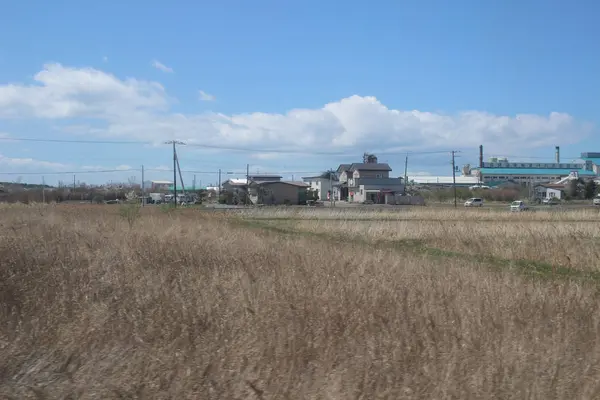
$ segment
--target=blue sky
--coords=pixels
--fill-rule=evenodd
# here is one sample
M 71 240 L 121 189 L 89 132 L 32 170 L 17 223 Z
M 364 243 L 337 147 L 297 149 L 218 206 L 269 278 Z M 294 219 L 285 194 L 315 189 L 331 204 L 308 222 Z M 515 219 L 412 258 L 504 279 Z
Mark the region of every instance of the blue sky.
M 148 180 L 171 177 L 169 147 L 159 143 L 176 138 L 191 144 L 180 150 L 181 169 L 195 172 L 202 184 L 216 182 L 216 169 L 243 172 L 248 163 L 252 172 L 281 172 L 287 179 L 360 160 L 363 151 L 374 151 L 381 161 L 389 161 L 394 175 L 403 175 L 404 152 L 461 150 L 460 163 L 476 163 L 479 143 L 487 154 L 552 159 L 555 145 L 560 145 L 564 159 L 576 157 L 581 151 L 599 151 L 600 28 L 595 19 L 600 14 L 600 4 L 591 1 L 104 1 L 94 3 L 67 0 L 7 2 L 0 13 L 0 138 L 135 141 L 140 145 L 0 141 L 0 180 L 72 181 L 72 171 L 125 169 L 112 173 L 77 174 L 78 181 L 141 180 L 139 168 L 145 166 Z M 450 174 L 448 153 L 410 155 L 409 173 Z M 208 150 L 193 145 L 243 148 L 248 151 Z M 261 149 L 293 151 L 291 153 L 265 153 Z M 314 153 L 343 153 L 344 156 L 315 155 Z M 195 173 L 185 173 L 186 184 Z

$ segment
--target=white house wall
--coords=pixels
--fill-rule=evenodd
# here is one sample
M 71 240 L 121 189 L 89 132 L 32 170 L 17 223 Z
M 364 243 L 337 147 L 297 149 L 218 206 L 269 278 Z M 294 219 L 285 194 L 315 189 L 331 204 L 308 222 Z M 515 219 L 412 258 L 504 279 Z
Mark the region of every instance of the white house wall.
M 330 180 L 322 178 L 317 178 L 319 179 L 305 180 L 305 183 L 309 184 L 311 190 L 316 190 L 318 194 L 318 200 L 327 200 L 327 194 L 331 189 Z M 332 184 L 336 183 L 338 182 L 331 181 Z

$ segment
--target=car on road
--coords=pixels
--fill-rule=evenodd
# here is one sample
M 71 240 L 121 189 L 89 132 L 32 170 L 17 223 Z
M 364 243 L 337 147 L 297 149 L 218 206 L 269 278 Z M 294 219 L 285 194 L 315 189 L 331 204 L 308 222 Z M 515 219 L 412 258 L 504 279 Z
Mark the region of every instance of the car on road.
M 554 197 L 551 197 L 543 199 L 542 204 L 547 205 L 556 205 L 560 204 L 560 200 Z
M 469 198 L 464 204 L 465 207 L 482 207 L 483 205 L 483 199 L 479 198 Z
M 527 205 L 524 201 L 513 201 L 510 206 L 510 207 L 511 212 L 520 212 L 525 211 L 529 209 Z
M 600 206 L 600 195 L 596 196 L 593 200 L 593 205 L 596 206 Z

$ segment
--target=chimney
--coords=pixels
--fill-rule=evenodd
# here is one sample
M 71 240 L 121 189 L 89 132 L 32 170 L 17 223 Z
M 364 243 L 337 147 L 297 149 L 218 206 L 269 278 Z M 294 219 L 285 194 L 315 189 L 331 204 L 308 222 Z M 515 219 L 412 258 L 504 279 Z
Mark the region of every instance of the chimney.
M 556 163 L 560 163 L 560 148 L 561 147 L 557 146 L 555 148 L 555 161 Z
M 482 168 L 483 168 L 483 145 L 480 145 L 479 148 L 479 167 Z

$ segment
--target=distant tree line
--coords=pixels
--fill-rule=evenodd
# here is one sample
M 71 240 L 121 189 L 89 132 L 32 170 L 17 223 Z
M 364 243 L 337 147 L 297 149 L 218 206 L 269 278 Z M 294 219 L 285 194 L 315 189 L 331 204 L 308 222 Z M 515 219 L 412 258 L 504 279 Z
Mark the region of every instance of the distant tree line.
M 565 198 L 569 200 L 584 199 L 591 199 L 597 195 L 599 190 L 598 186 L 593 180 L 589 180 L 585 181 L 581 178 L 569 181 L 565 190 Z
M 62 189 L 46 189 L 44 192 L 41 188 L 39 189 L 25 190 L 0 193 L 0 202 L 8 202 L 12 203 L 19 202 L 23 203 L 42 202 L 50 203 L 54 202 L 58 203 L 66 201 L 86 201 L 98 203 L 113 200 L 126 200 L 126 191 L 122 190 L 118 191 L 107 191 L 81 188 L 74 191 L 66 191 Z

